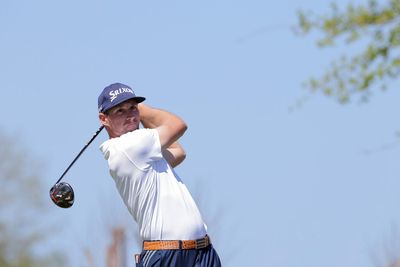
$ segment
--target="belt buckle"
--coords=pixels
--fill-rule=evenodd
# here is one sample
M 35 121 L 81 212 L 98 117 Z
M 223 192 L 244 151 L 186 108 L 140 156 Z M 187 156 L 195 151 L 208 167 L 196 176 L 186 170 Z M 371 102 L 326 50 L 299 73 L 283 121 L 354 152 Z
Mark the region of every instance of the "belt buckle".
M 201 249 L 207 247 L 209 244 L 209 239 L 207 235 L 206 237 L 205 237 L 201 239 L 196 240 L 196 249 Z

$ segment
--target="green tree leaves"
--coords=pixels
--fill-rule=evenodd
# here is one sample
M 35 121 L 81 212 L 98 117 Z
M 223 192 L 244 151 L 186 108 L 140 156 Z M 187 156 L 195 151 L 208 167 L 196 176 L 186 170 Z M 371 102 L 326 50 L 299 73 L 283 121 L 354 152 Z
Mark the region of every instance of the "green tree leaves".
M 309 11 L 299 11 L 297 32 L 304 35 L 316 29 L 323 35 L 317 42 L 318 47 L 329 47 L 335 45 L 335 41 L 343 41 L 346 46 L 357 43 L 364 48 L 358 53 L 342 56 L 331 63 L 329 68 L 320 78 L 310 78 L 305 85 L 313 91 L 319 91 L 337 100 L 341 103 L 347 103 L 355 95 L 359 95 L 363 99 L 367 99 L 372 91 L 378 88 L 384 90 L 390 80 L 398 78 L 400 74 L 400 0 L 390 0 L 384 6 L 372 0 L 366 4 L 357 6 L 350 4 L 342 11 L 336 3 L 331 4 L 329 15 L 316 15 Z

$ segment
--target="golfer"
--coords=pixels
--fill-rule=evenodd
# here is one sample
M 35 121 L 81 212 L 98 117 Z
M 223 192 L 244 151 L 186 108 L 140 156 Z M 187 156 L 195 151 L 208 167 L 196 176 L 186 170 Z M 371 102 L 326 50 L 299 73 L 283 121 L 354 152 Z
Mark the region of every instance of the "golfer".
M 100 145 L 100 149 L 108 163 L 110 173 L 125 204 L 139 227 L 140 235 L 143 240 L 143 249 L 140 255 L 136 255 L 136 266 L 148 267 L 152 266 L 205 267 L 217 267 L 221 266 L 220 260 L 211 243 L 207 230 L 197 206 L 182 180 L 173 169 L 185 159 L 185 152 L 178 141 L 187 129 L 185 122 L 177 116 L 166 111 L 150 107 L 142 103 L 146 98 L 135 95 L 131 87 L 120 83 L 114 83 L 104 88 L 98 99 L 99 120 L 108 132 L 109 139 Z M 139 129 L 140 122 L 144 127 Z

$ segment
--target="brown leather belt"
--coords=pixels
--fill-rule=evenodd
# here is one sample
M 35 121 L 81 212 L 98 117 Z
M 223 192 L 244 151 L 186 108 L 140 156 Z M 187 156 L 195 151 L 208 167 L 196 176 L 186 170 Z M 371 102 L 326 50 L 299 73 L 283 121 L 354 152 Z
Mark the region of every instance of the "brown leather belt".
M 200 249 L 208 247 L 211 243 L 210 238 L 207 236 L 203 237 L 205 238 L 194 240 L 170 240 L 166 241 L 162 240 L 158 241 L 144 241 L 143 244 L 143 250 L 164 250 L 195 249 Z

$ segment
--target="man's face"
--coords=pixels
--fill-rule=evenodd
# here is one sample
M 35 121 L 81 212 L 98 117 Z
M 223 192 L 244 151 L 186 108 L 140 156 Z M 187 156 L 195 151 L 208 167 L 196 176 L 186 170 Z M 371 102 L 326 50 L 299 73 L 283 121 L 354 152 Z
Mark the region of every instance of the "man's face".
M 99 116 L 100 120 L 107 130 L 111 138 L 120 136 L 124 134 L 135 130 L 139 128 L 140 121 L 140 117 L 139 112 L 136 101 L 131 99 L 124 102 L 112 108 L 104 113 L 100 113 Z

